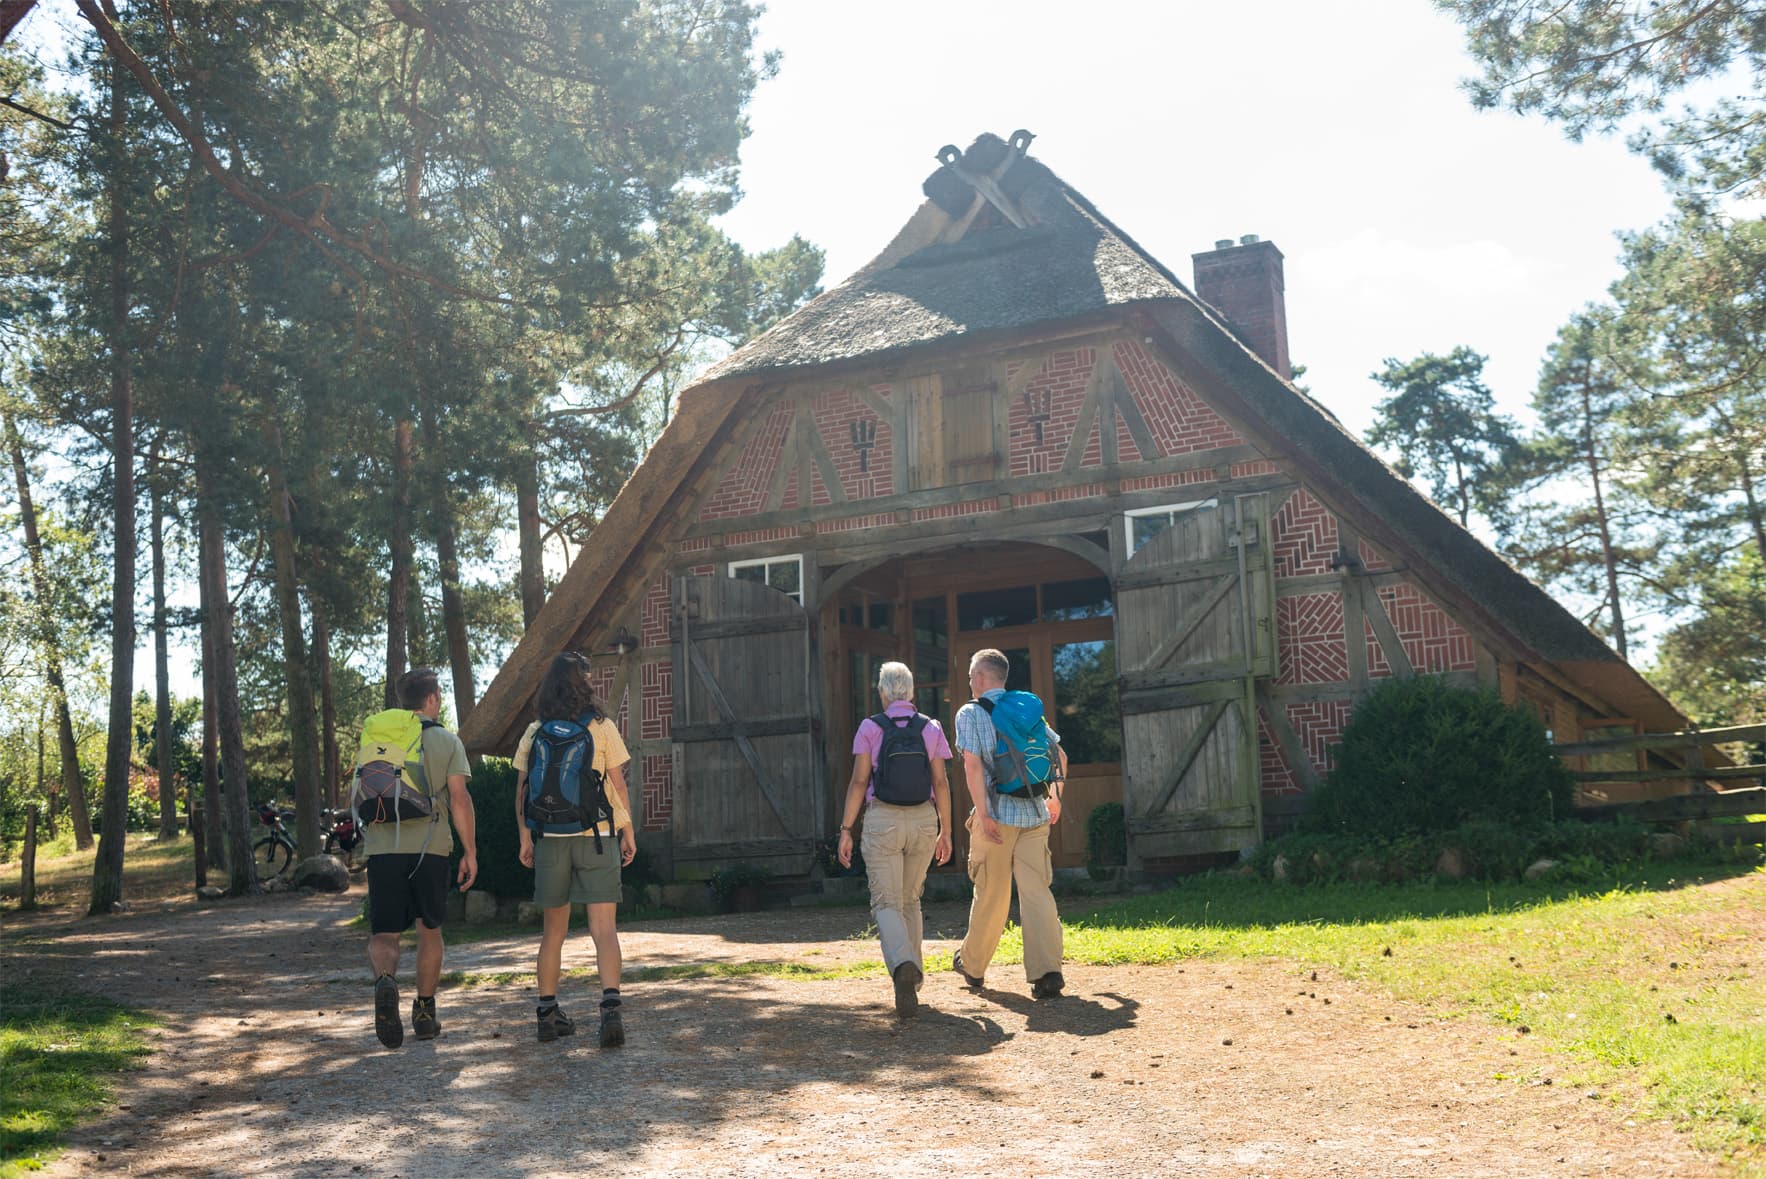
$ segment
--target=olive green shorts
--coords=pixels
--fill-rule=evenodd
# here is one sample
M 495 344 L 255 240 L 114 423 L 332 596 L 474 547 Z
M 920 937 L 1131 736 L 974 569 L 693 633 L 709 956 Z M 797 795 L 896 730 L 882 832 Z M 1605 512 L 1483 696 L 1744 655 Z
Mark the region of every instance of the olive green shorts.
M 618 903 L 621 898 L 620 847 L 618 836 L 603 834 L 600 839 L 602 851 L 597 855 L 594 835 L 543 836 L 535 840 L 534 851 L 535 884 L 534 903 L 543 910 L 570 904 Z

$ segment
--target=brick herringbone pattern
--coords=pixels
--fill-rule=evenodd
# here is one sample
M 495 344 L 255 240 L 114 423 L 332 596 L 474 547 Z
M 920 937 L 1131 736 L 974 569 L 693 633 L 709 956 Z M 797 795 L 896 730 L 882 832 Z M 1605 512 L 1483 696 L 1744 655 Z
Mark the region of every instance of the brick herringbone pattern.
M 1339 548 L 1338 530 L 1335 515 L 1302 488 L 1290 495 L 1277 512 L 1272 523 L 1275 577 L 1291 577 L 1330 573 L 1332 560 Z
M 1346 682 L 1349 678 L 1345 634 L 1345 618 L 1342 597 L 1337 591 L 1278 598 L 1277 604 L 1277 625 L 1279 660 L 1277 684 L 1317 684 Z

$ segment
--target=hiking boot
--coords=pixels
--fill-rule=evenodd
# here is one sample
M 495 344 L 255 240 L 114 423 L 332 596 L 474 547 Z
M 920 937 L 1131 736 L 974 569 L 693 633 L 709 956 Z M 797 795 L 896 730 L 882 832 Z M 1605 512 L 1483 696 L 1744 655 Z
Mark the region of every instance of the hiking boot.
M 1059 970 L 1047 973 L 1032 983 L 1032 994 L 1034 999 L 1041 1000 L 1051 999 L 1060 997 L 1064 988 L 1064 979 Z
M 614 1048 L 622 1046 L 625 1042 L 622 1017 L 618 1006 L 602 1008 L 598 1045 L 602 1048 Z
M 895 1006 L 898 1016 L 908 1018 L 917 1015 L 918 1007 L 917 991 L 923 975 L 920 969 L 912 962 L 901 962 L 893 972 Z
M 439 1033 L 439 1021 L 437 1017 L 435 1003 L 433 998 L 427 1001 L 420 998 L 413 1001 L 412 1016 L 412 1027 L 415 1038 L 420 1041 L 435 1039 Z
M 397 983 L 391 974 L 383 974 L 377 978 L 374 988 L 374 1006 L 375 1028 L 378 1039 L 386 1048 L 398 1048 L 403 1042 L 404 1030 L 399 1008 L 399 992 Z
M 538 1041 L 543 1042 L 550 1042 L 560 1037 L 574 1034 L 575 1025 L 563 1011 L 561 1007 L 555 1006 L 537 1017 Z
M 955 953 L 953 960 L 953 969 L 961 975 L 967 988 L 973 991 L 981 991 L 984 987 L 983 979 L 968 974 L 964 968 L 960 950 Z

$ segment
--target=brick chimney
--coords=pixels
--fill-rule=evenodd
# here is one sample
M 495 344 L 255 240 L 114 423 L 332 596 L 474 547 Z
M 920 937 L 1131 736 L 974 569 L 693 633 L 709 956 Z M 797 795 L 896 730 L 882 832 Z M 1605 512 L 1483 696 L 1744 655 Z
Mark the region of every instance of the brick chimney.
M 1223 316 L 1240 339 L 1285 379 L 1291 378 L 1285 310 L 1283 255 L 1271 242 L 1261 240 L 1255 235 L 1244 235 L 1236 245 L 1229 239 L 1218 240 L 1213 251 L 1193 255 L 1195 293 Z

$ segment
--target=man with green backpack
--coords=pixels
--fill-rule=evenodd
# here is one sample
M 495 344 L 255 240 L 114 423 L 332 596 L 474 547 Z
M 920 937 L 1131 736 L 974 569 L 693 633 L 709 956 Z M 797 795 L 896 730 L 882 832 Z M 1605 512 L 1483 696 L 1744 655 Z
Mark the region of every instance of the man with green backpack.
M 1045 722 L 1041 700 L 1032 693 L 1005 689 L 1011 665 L 1001 650 L 985 649 L 974 654 L 970 666 L 971 701 L 955 717 L 955 729 L 973 809 L 969 821 L 968 873 L 974 887 L 969 926 L 953 964 L 971 990 L 979 990 L 1005 927 L 1014 881 L 1018 890 L 1025 968 L 1035 999 L 1053 999 L 1062 993 L 1062 929 L 1051 889 L 1052 863 L 1049 841 L 1050 826 L 1059 820 L 1067 760 L 1056 733 Z
M 350 798 L 368 857 L 370 937 L 368 955 L 375 977 L 374 1013 L 376 1033 L 382 1044 L 391 1049 L 402 1045 L 404 1032 L 396 974 L 400 959 L 400 934 L 417 924 L 416 996 L 412 1009 L 412 1030 L 418 1040 L 434 1039 L 440 1032 L 435 1003 L 444 952 L 442 926 L 446 916 L 449 864 L 457 828 L 462 855 L 456 880 L 464 893 L 476 878 L 475 812 L 466 785 L 471 771 L 462 742 L 438 722 L 441 702 L 437 672 L 428 668 L 409 671 L 397 681 L 396 694 L 401 706 L 366 718 Z

